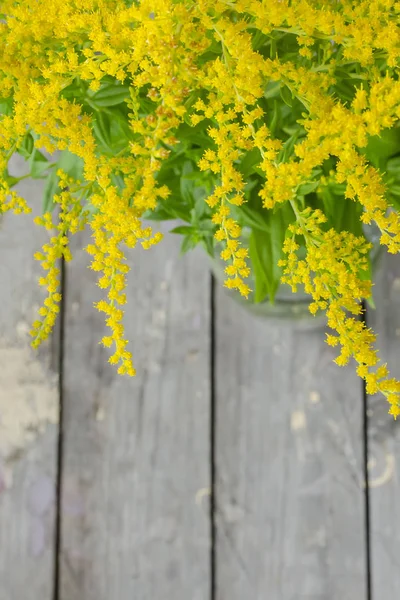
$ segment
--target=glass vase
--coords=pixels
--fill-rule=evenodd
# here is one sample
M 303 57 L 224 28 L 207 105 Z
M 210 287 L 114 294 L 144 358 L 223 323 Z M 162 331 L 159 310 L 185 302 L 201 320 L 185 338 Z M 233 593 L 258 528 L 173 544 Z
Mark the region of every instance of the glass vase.
M 296 328 L 305 329 L 312 329 L 325 326 L 326 322 L 325 314 L 321 311 L 316 315 L 312 315 L 309 310 L 309 305 L 312 300 L 311 296 L 304 291 L 300 285 L 296 293 L 292 292 L 290 287 L 286 284 L 280 284 L 273 302 L 267 297 L 262 301 L 257 303 L 254 301 L 254 290 L 250 293 L 246 300 L 237 290 L 231 290 L 224 287 L 226 294 L 248 311 L 257 316 L 277 321 L 281 323 L 289 323 Z M 373 226 L 364 226 L 366 236 L 373 245 L 370 254 L 373 278 L 379 266 L 382 247 L 379 243 L 379 229 Z M 226 278 L 224 271 L 226 264 L 219 256 L 220 249 L 216 247 L 214 256 L 211 260 L 211 267 L 214 277 L 221 286 Z M 240 241 L 243 247 L 248 247 L 250 230 L 243 229 Z M 255 289 L 255 282 L 251 273 L 246 282 L 252 290 Z

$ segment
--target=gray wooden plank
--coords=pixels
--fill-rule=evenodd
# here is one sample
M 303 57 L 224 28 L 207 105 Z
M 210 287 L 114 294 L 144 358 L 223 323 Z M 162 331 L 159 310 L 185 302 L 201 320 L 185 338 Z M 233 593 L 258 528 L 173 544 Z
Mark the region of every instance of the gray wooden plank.
M 37 276 L 42 274 L 40 264 L 33 260 L 33 255 L 47 239 L 47 233 L 32 223 L 32 215 L 17 215 L 5 214 L 0 225 L 0 298 L 1 302 L 0 323 L 0 600 L 51 600 L 53 591 L 55 499 L 58 426 L 57 348 L 48 342 L 37 351 L 30 349 L 29 330 L 32 322 L 37 318 L 36 311 L 44 296 L 37 283 Z M 38 214 L 41 208 L 41 183 L 23 183 L 19 184 L 19 190 Z M 13 161 L 13 173 L 20 174 L 22 166 L 21 161 Z
M 252 316 L 220 291 L 217 297 L 216 326 L 216 388 L 217 406 L 216 429 L 216 496 L 217 600 L 226 600 L 350 600 L 366 598 L 366 579 L 364 533 L 364 497 L 362 475 L 362 388 L 352 368 L 340 368 L 331 362 L 335 353 L 325 344 L 323 330 L 299 330 Z
M 400 531 L 398 525 L 400 513 L 400 423 L 387 414 L 389 406 L 382 396 L 377 395 L 368 399 L 369 407 L 369 489 L 371 524 L 371 534 L 372 600 L 398 598 L 400 585 Z M 383 360 L 387 363 L 392 375 L 400 378 L 400 261 L 398 256 L 385 255 L 378 273 L 374 290 L 376 310 L 368 310 L 368 322 L 378 335 L 378 346 Z
M 154 600 L 160 598 L 203 600 L 209 599 L 210 576 L 209 469 L 210 386 L 209 367 L 209 273 L 202 256 L 195 254 L 183 258 L 179 256 L 176 237 L 168 235 L 158 246 L 146 251 L 138 248 L 129 256 L 131 264 L 125 322 L 137 371 L 135 378 L 120 377 L 107 362 L 107 352 L 97 343 L 105 331 L 102 315 L 92 308 L 93 301 L 101 296 L 95 285 L 95 274 L 86 268 L 90 258 L 78 250 L 67 273 L 67 284 L 64 371 L 64 408 L 62 508 L 61 591 L 59 600 Z

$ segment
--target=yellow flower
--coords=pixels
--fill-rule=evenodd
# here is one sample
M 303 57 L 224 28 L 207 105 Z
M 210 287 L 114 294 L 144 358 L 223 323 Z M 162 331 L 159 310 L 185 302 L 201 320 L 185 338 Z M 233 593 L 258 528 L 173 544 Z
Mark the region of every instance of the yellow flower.
M 320 190 L 331 181 L 345 184 L 345 198 L 362 206 L 362 223 L 375 223 L 381 232 L 380 242 L 392 253 L 400 252 L 400 220 L 397 211 L 391 210 L 381 172 L 370 164 L 363 152 L 370 138 L 397 124 L 400 118 L 400 85 L 396 70 L 400 60 L 399 5 L 395 0 L 368 0 L 332 2 L 265 0 L 188 0 L 143 0 L 134 3 L 117 0 L 82 0 L 78 3 L 61 0 L 2 0 L 0 31 L 0 98 L 11 105 L 0 118 L 0 211 L 29 212 L 29 206 L 13 189 L 7 168 L 11 155 L 24 147 L 27 134 L 34 133 L 34 146 L 48 151 L 67 150 L 83 162 L 82 182 L 59 170 L 59 191 L 53 199 L 60 213 L 57 221 L 49 212 L 34 220 L 49 232 L 49 240 L 35 256 L 47 273 L 38 280 L 48 293 L 32 331 L 34 346 L 49 334 L 59 309 L 59 260 L 70 260 L 69 236 L 88 226 L 93 237 L 87 249 L 105 297 L 95 305 L 104 315 L 111 334 L 102 337 L 102 345 L 114 349 L 110 359 L 121 374 L 135 374 L 122 323 L 128 267 L 123 250 L 139 245 L 148 250 L 163 237 L 142 222 L 144 213 L 172 200 L 168 185 L 157 182 L 163 163 L 173 157 L 174 147 L 184 148 L 186 142 L 178 137 L 184 128 L 204 124 L 204 134 L 195 151 L 199 167 L 214 183 L 205 201 L 212 213 L 216 244 L 226 265 L 226 286 L 248 297 L 249 256 L 241 240 L 243 211 L 249 194 L 243 168 L 250 151 L 259 182 L 259 198 L 266 211 L 286 203 L 293 211 L 295 221 L 285 235 L 282 281 L 295 290 L 301 285 L 312 297 L 310 312 L 325 311 L 334 334 L 327 335 L 327 343 L 341 350 L 335 362 L 345 364 L 353 357 L 370 393 L 382 392 L 387 398 L 395 418 L 400 412 L 400 385 L 377 359 L 374 334 L 360 321 L 361 301 L 371 296 L 371 283 L 366 276 L 369 247 L 364 238 L 327 227 L 325 213 L 301 205 L 304 185 L 314 181 Z M 299 138 L 284 143 L 266 101 L 269 84 L 278 85 L 303 112 L 298 122 Z M 102 115 L 116 115 L 104 100 L 111 82 L 127 93 L 119 102 L 127 143 L 116 151 L 109 148 L 116 123 L 101 127 Z M 348 68 L 350 96 L 344 99 L 336 93 L 342 68 Z M 297 54 L 283 55 L 274 42 L 283 35 L 297 45 Z M 329 159 L 335 163 L 335 173 L 325 177 L 320 172 Z M 259 41 L 268 40 L 261 51 L 257 49 Z

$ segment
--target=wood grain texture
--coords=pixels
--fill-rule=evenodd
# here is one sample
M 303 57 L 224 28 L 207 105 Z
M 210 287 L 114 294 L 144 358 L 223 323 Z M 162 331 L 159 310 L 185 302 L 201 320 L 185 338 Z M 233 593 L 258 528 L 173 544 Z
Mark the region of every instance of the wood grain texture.
M 58 388 L 57 383 L 57 347 L 49 343 L 35 351 L 30 348 L 29 329 L 44 296 L 36 281 L 42 268 L 32 257 L 45 241 L 48 235 L 32 223 L 32 215 L 16 215 L 6 214 L 0 224 L 0 285 L 1 295 L 0 330 L 0 600 L 50 600 L 53 596 L 55 497 L 57 449 Z M 36 214 L 41 212 L 41 184 L 31 182 L 19 185 L 19 191 L 29 202 Z M 21 161 L 13 161 L 13 172 L 19 174 L 22 167 Z
M 339 369 L 332 361 L 334 353 L 324 342 L 323 331 L 302 331 L 256 318 L 246 313 L 222 292 L 218 293 L 216 318 L 217 356 L 216 371 L 217 385 L 216 456 L 217 600 L 350 600 L 366 598 L 364 519 L 364 497 L 362 475 L 362 388 L 352 368 Z
M 400 423 L 387 414 L 389 406 L 382 396 L 369 397 L 369 488 L 371 525 L 372 600 L 398 598 L 400 585 L 400 532 L 398 524 L 400 516 Z M 387 362 L 392 376 L 400 377 L 400 260 L 398 256 L 385 255 L 378 273 L 374 290 L 376 310 L 368 310 L 368 323 L 378 335 L 378 345 L 382 359 Z
M 89 256 L 78 250 L 67 274 L 64 403 L 62 515 L 61 583 L 60 600 L 153 600 L 160 599 L 205 600 L 209 598 L 210 578 L 210 534 L 208 489 L 210 484 L 209 429 L 210 425 L 209 316 L 210 277 L 202 256 L 196 253 L 184 258 L 179 257 L 175 236 L 167 236 L 159 246 L 147 251 L 136 249 L 132 255 L 125 323 L 137 371 L 136 378 L 122 378 L 107 362 L 107 352 L 97 343 L 105 330 L 102 315 L 92 308 L 93 301 L 101 295 L 95 285 L 95 274 L 87 268 Z M 81 248 L 82 238 L 75 244 Z

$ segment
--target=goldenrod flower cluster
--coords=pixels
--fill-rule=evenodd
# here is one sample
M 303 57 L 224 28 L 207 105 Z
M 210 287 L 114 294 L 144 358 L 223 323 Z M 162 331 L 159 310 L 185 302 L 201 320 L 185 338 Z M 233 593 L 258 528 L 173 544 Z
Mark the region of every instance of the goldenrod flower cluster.
M 246 297 L 253 293 L 247 280 L 253 266 L 262 264 L 260 246 L 271 247 L 270 240 L 283 239 L 280 262 L 264 275 L 271 299 L 277 270 L 294 291 L 301 284 L 312 297 L 310 312 L 326 311 L 329 326 L 337 332 L 327 343 L 341 346 L 338 364 L 344 364 L 353 356 L 370 393 L 381 391 L 388 398 L 393 416 L 400 414 L 400 386 L 377 359 L 374 334 L 359 320 L 361 301 L 370 297 L 369 246 L 361 226 L 374 223 L 380 232 L 380 241 L 392 254 L 400 251 L 400 222 L 382 154 L 371 152 L 382 137 L 393 146 L 386 159 L 400 153 L 400 136 L 396 137 L 400 120 L 400 3 L 395 0 L 135 0 L 0 0 L 0 213 L 29 211 L 28 203 L 11 188 L 17 181 L 8 174 L 8 161 L 15 151 L 29 159 L 33 177 L 45 174 L 53 184 L 54 220 L 47 202 L 43 216 L 35 221 L 50 231 L 50 240 L 36 256 L 47 273 L 40 281 L 49 294 L 33 327 L 34 346 L 49 335 L 60 303 L 59 260 L 70 260 L 69 236 L 87 226 L 93 238 L 86 248 L 106 296 L 95 306 L 105 314 L 110 333 L 101 342 L 114 350 L 109 362 L 117 364 L 120 374 L 135 374 L 122 325 L 127 272 L 124 248 L 141 244 L 146 250 L 162 239 L 142 219 L 180 217 L 187 223 L 177 231 L 185 234 L 187 248 L 202 240 L 210 253 L 222 244 L 221 259 L 226 262 L 226 286 Z M 62 162 L 46 162 L 42 150 L 74 158 L 74 168 L 63 170 Z M 359 226 L 351 231 L 337 217 L 340 203 L 346 213 L 356 214 Z M 250 248 L 243 241 L 243 227 L 255 229 Z M 335 202 L 334 189 L 339 189 L 343 203 Z
M 369 267 L 366 257 L 371 246 L 365 239 L 344 231 L 338 232 L 333 229 L 324 232 L 320 225 L 326 222 L 326 218 L 318 209 L 313 212 L 308 208 L 298 212 L 298 220 L 295 225 L 288 226 L 290 234 L 285 240 L 284 249 L 287 258 L 280 261 L 284 269 L 283 281 L 289 284 L 295 293 L 299 284 L 303 284 L 305 291 L 313 297 L 309 310 L 314 314 L 321 309 L 326 311 L 329 327 L 337 332 L 337 335 L 327 334 L 327 343 L 332 346 L 340 345 L 341 349 L 339 356 L 334 361 L 339 365 L 346 365 L 352 356 L 358 364 L 357 373 L 366 380 L 368 393 L 373 394 L 379 391 L 385 395 L 391 405 L 389 412 L 396 417 L 400 414 L 398 403 L 398 395 L 400 391 L 400 383 L 393 379 L 388 378 L 388 370 L 385 364 L 379 364 L 377 353 L 373 346 L 377 336 L 357 317 L 362 311 L 361 300 L 371 296 L 371 281 L 362 277 Z M 299 246 L 296 241 L 296 236 L 305 236 L 307 247 L 306 258 L 299 260 L 298 255 Z
M 39 279 L 39 285 L 46 287 L 48 295 L 39 311 L 42 320 L 34 321 L 31 333 L 33 337 L 32 346 L 37 347 L 42 340 L 46 339 L 52 330 L 59 310 L 59 304 L 61 300 L 60 285 L 60 258 L 70 262 L 72 257 L 70 251 L 68 234 L 73 234 L 82 229 L 86 222 L 87 212 L 82 210 L 80 203 L 70 193 L 68 185 L 74 186 L 74 181 L 60 170 L 58 174 L 63 191 L 58 194 L 54 195 L 54 202 L 59 204 L 58 223 L 53 223 L 51 212 L 47 212 L 41 217 L 37 217 L 33 220 L 37 225 L 45 227 L 47 231 L 57 234 L 51 236 L 49 243 L 44 244 L 41 252 L 37 252 L 34 256 L 40 263 L 47 274 Z

